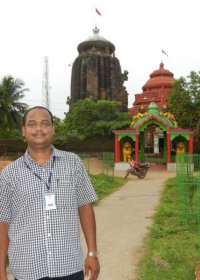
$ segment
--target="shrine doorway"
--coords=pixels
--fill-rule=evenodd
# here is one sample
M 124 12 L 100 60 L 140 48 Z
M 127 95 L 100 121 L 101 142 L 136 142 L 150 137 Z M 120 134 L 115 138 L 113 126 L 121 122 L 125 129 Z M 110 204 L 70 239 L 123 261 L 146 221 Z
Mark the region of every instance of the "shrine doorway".
M 159 125 L 155 124 L 151 124 L 145 128 L 143 132 L 141 132 L 140 137 L 140 159 L 141 161 L 160 162 L 165 162 L 166 160 L 166 133 Z

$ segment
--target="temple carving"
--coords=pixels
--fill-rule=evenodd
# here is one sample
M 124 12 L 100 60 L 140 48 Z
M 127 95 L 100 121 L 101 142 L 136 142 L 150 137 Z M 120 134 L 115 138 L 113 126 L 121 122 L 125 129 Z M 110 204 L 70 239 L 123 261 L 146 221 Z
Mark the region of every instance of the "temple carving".
M 103 37 L 99 35 L 99 30 L 96 26 L 93 32 L 93 36 L 91 36 L 86 40 L 80 43 L 77 48 L 79 53 L 78 57 L 75 60 L 72 67 L 71 82 L 71 91 L 70 98 L 68 98 L 67 102 L 71 110 L 74 103 L 81 99 L 90 98 L 95 101 L 102 100 L 108 100 L 121 102 L 121 111 L 128 111 L 128 94 L 124 85 L 124 82 L 128 80 L 128 71 L 125 70 L 122 74 L 120 63 L 115 54 L 115 48 L 114 44 L 107 40 Z

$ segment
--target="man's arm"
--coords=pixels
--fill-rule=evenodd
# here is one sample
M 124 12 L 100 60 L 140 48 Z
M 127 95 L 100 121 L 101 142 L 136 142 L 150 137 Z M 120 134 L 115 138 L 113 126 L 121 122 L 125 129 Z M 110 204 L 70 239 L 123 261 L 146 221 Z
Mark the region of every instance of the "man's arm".
M 92 252 L 96 253 L 97 251 L 96 236 L 96 225 L 94 212 L 93 207 L 91 204 L 87 204 L 82 206 L 79 208 L 79 213 L 81 226 L 84 234 L 88 250 L 88 252 Z M 98 260 L 98 258 L 93 256 L 87 256 L 85 262 L 85 273 L 87 276 L 90 270 L 91 275 L 90 276 L 90 280 L 96 280 L 98 277 L 99 272 L 100 268 Z
M 0 222 L 0 280 L 7 280 L 6 270 L 7 262 L 8 245 L 9 241 L 8 236 L 8 232 L 9 224 Z

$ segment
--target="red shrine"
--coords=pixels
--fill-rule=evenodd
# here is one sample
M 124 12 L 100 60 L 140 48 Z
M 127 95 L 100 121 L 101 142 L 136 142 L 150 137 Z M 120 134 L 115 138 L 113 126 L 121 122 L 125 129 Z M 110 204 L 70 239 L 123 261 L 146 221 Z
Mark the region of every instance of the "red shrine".
M 135 100 L 131 109 L 129 109 L 129 113 L 135 116 L 138 112 L 138 108 L 142 105 L 147 109 L 148 109 L 148 107 L 151 102 L 155 102 L 157 105 L 159 109 L 163 107 L 164 104 L 167 104 L 167 96 L 170 90 L 171 89 L 175 79 L 173 78 L 174 74 L 168 70 L 164 69 L 164 65 L 161 61 L 159 69 L 154 71 L 150 74 L 150 78 L 145 84 L 142 88 L 143 92 L 139 94 L 135 94 Z
M 142 88 L 143 92 L 135 95 L 135 100 L 131 109 L 129 109 L 129 113 L 133 116 L 132 121 L 128 129 L 124 130 L 114 130 L 115 138 L 115 169 L 122 170 L 126 169 L 128 164 L 133 156 L 136 161 L 144 162 L 145 161 L 166 164 L 168 170 L 176 170 L 176 165 L 177 155 L 185 153 L 193 154 L 193 132 L 188 129 L 183 129 L 178 126 L 174 115 L 169 112 L 167 102 L 167 98 L 175 80 L 173 77 L 173 73 L 168 70 L 164 69 L 164 64 L 161 62 L 159 69 L 152 72 L 149 79 Z

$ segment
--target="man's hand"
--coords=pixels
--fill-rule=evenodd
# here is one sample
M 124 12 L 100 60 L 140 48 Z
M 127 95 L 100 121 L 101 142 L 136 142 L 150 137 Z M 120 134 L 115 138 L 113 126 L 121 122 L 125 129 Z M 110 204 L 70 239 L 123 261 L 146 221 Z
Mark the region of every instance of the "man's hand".
M 99 262 L 97 257 L 93 257 L 87 256 L 86 260 L 85 261 L 85 276 L 89 276 L 89 272 L 90 273 L 90 277 L 89 280 L 95 280 L 99 277 L 98 276 L 100 269 L 100 267 Z

